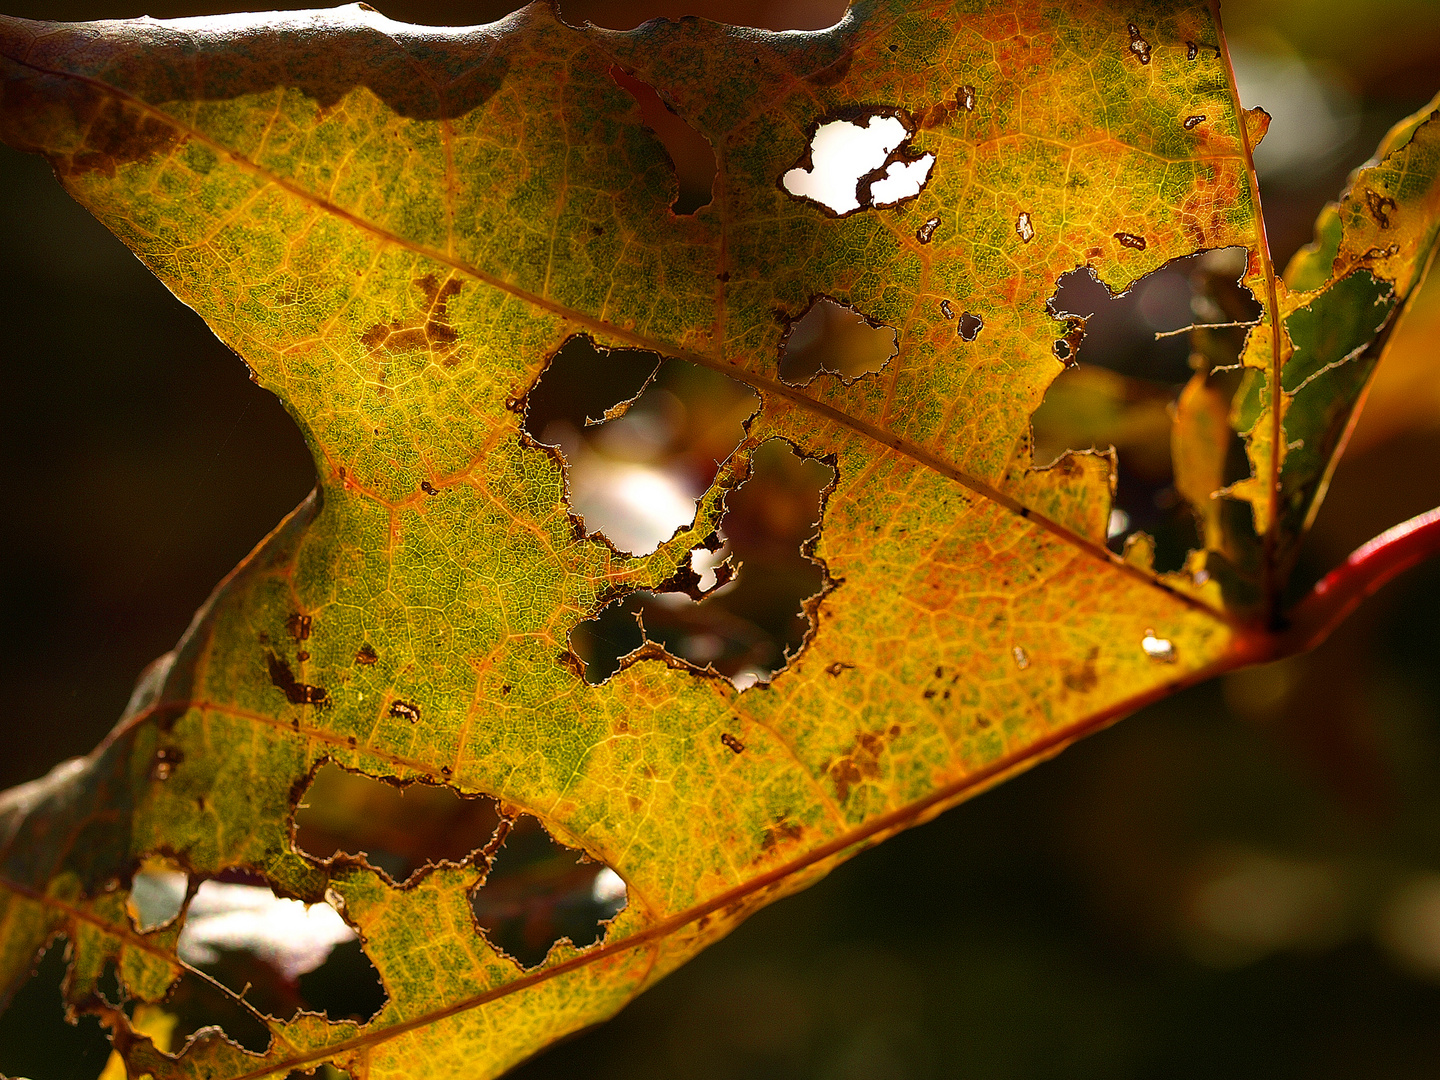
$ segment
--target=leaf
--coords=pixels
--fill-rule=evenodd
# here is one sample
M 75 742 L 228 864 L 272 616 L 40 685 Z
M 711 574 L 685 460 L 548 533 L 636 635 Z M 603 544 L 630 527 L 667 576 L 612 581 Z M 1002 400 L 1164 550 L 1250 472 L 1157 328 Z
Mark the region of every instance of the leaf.
M 174 652 L 152 666 L 105 744 L 0 801 L 0 983 L 11 993 L 46 940 L 64 933 L 75 947 L 66 1000 L 103 1016 L 132 1075 L 256 1077 L 329 1063 L 358 1075 L 493 1076 L 562 1035 L 604 1018 L 762 906 L 815 881 L 841 860 L 1023 769 L 1150 700 L 1262 655 L 1282 584 L 1387 336 L 1429 266 L 1437 223 L 1433 110 L 1393 134 L 1282 281 L 1267 257 L 1249 151 L 1265 123 L 1238 106 L 1218 24 L 1204 5 L 1150 5 L 1136 24 L 1095 0 L 1030 8 L 863 2 L 829 32 L 775 35 L 687 19 L 623 33 L 567 26 L 544 4 L 468 31 L 402 26 L 361 5 L 321 12 L 71 25 L 0 21 L 0 132 L 11 145 L 45 154 L 64 183 L 231 346 L 295 415 L 316 457 L 318 489 L 218 588 Z M 1250 252 L 1243 280 L 1265 312 L 1244 346 L 1245 385 L 1232 404 L 1203 371 L 1181 402 L 1174 458 L 1206 541 L 1181 574 L 1156 574 L 1143 536 L 1118 557 L 1106 547 L 1115 459 L 1076 453 L 1035 468 L 1029 421 L 1078 343 L 1079 324 L 1046 308 L 1062 274 L 1084 265 L 1114 294 L 1175 258 L 1238 245 Z M 586 531 L 569 460 L 525 426 L 578 334 L 594 342 L 602 374 L 639 373 L 586 417 L 617 417 L 648 379 L 692 380 L 732 396 L 741 441 L 697 503 L 694 522 L 639 556 Z M 801 631 L 770 682 L 749 687 L 669 651 L 649 596 L 700 588 L 686 576 L 750 481 L 772 467 L 817 499 L 799 561 L 822 584 L 791 617 Z M 333 907 L 359 972 L 372 963 L 384 1000 L 333 1020 L 295 1006 L 295 978 L 236 997 L 194 966 L 200 911 L 225 894 L 276 912 L 277 895 Z M 800 387 L 782 376 L 783 352 L 813 310 L 886 347 L 855 367 L 838 354 Z M 694 183 L 685 198 L 636 87 L 649 87 L 715 150 L 710 200 Z M 534 903 L 619 902 L 604 865 L 624 882 L 624 905 L 593 946 L 531 938 Z M 891 140 L 834 211 L 823 200 L 822 127 Z M 610 613 L 643 642 L 602 682 L 574 636 Z M 1245 434 L 1254 475 L 1220 492 L 1224 423 Z M 303 969 L 302 933 L 269 945 L 275 963 Z M 127 1015 L 101 993 L 112 972 L 138 1009 Z

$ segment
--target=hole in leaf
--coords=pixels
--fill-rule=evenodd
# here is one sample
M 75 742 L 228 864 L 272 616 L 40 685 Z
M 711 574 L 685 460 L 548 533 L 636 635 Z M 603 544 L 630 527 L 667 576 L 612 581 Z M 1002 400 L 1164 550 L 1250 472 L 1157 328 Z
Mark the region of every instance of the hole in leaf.
M 98 1077 L 110 1053 L 110 1040 L 95 1016 L 79 1016 L 75 1025 L 66 1020 L 61 988 L 68 964 L 68 941 L 57 937 L 37 958 L 30 978 L 15 994 L 0 1016 L 0 1075 L 45 1080 Z
M 608 411 L 634 399 L 659 367 L 661 360 L 657 353 L 636 349 L 610 349 L 599 347 L 586 335 L 576 335 L 566 340 L 551 358 L 526 399 L 523 428 L 533 438 L 547 445 L 559 445 L 559 438 L 551 434 L 551 425 L 562 424 L 573 427 L 602 422 Z
M 752 389 L 720 373 L 677 359 L 662 360 L 651 352 L 600 349 L 586 336 L 569 338 L 542 373 L 528 399 L 524 430 L 541 444 L 557 448 L 565 461 L 570 506 L 590 534 L 602 534 L 622 551 L 646 555 L 694 519 L 699 499 L 714 481 L 720 465 L 742 441 L 746 421 L 759 409 L 759 398 Z
M 935 161 L 933 154 L 926 154 L 915 160 L 895 160 L 888 162 L 881 177 L 872 181 L 870 187 L 870 197 L 873 204 L 878 207 L 892 206 L 917 196 L 927 180 Z
M 358 774 L 328 762 L 319 768 L 298 803 L 294 817 L 296 850 L 319 862 L 338 856 L 362 861 L 397 883 L 411 882 L 418 874 L 441 863 L 461 865 L 489 843 L 501 818 L 494 800 L 484 796 L 463 796 L 451 788 L 418 782 L 401 785 Z
M 1245 273 L 1247 253 L 1241 246 L 1201 252 L 1173 260 L 1137 280 L 1128 290 L 1114 296 L 1087 265 L 1061 275 L 1046 308 L 1053 317 L 1083 319 L 1083 334 L 1076 359 L 1079 363 L 1103 366 L 1124 375 L 1182 385 L 1202 363 L 1191 359 L 1193 351 L 1201 351 L 1208 367 L 1232 364 L 1244 340 L 1247 326 L 1258 319 L 1262 309 L 1249 290 L 1238 281 Z M 1189 326 L 1212 327 L 1207 333 L 1221 335 L 1217 341 L 1194 341 L 1182 331 Z
M 385 1004 L 385 993 L 376 970 L 364 954 L 355 932 L 328 902 L 310 904 L 278 897 L 268 885 L 208 880 L 200 884 L 187 909 L 177 946 L 179 957 L 268 1016 L 289 1020 L 300 1010 L 325 1013 L 331 1020 L 348 1019 L 367 1020 Z
M 927 182 L 935 162 L 934 154 L 927 153 L 911 158 L 906 151 L 913 134 L 897 114 L 873 113 L 856 120 L 838 119 L 818 124 L 800 161 L 780 178 L 783 190 L 794 196 L 820 204 L 840 217 L 872 206 L 891 206 L 917 196 Z
M 535 817 L 503 810 L 496 799 L 487 795 L 463 795 L 447 787 L 416 782 L 397 784 L 325 763 L 298 802 L 295 818 L 297 849 L 312 859 L 344 857 L 383 871 L 390 881 L 413 882 L 418 874 L 439 864 L 489 866 L 471 898 L 477 921 L 491 943 L 528 967 L 541 962 L 555 941 L 567 936 L 578 948 L 593 944 L 604 933 L 603 923 L 625 906 L 625 885 L 613 871 L 554 841 Z M 336 1008 L 347 1002 L 352 1009 L 369 1003 L 367 998 L 354 999 L 358 967 L 370 965 L 356 941 L 338 942 L 325 965 L 299 976 L 296 985 L 304 1001 L 319 993 Z
M 707 139 L 681 117 L 656 89 L 617 66 L 610 66 L 609 73 L 616 83 L 628 92 L 638 105 L 645 123 L 661 142 L 675 170 L 678 192 L 671 207 L 676 215 L 689 215 L 712 202 L 714 180 L 717 173 L 717 163 L 713 148 Z
M 782 381 L 794 386 L 805 386 L 822 372 L 838 375 L 846 386 L 867 374 L 878 372 L 898 353 L 898 334 L 895 329 L 871 321 L 855 309 L 825 297 L 815 299 L 802 316 L 791 325 L 782 342 L 779 374 Z
M 173 1054 L 183 1054 L 191 1040 L 215 1037 L 214 1029 L 219 1029 L 218 1035 L 254 1054 L 263 1054 L 270 1046 L 271 1034 L 266 1024 L 233 993 L 216 981 L 193 972 L 187 972 L 178 981 L 160 1007 L 165 1018 L 151 1016 L 151 1022 L 163 1031 L 168 1029 L 168 1046 L 160 1047 Z M 257 995 L 247 993 L 247 1000 Z
M 1178 570 L 1188 550 L 1200 544 L 1196 520 L 1176 487 L 1171 451 L 1174 405 L 1182 389 L 1197 373 L 1228 402 L 1239 385 L 1241 374 L 1234 369 L 1249 327 L 1260 315 L 1260 305 L 1240 281 L 1246 269 L 1246 249 L 1232 246 L 1179 258 L 1140 278 L 1127 292 L 1113 296 L 1088 266 L 1062 274 L 1046 309 L 1066 327 L 1055 343 L 1056 354 L 1068 367 L 1053 382 L 1032 420 L 1035 463 L 1048 465 L 1066 451 L 1115 446 L 1121 458 L 1110 535 L 1112 547 L 1120 552 L 1128 538 L 1143 530 L 1155 539 L 1155 569 Z M 1230 433 L 1224 484 L 1249 473 L 1241 438 Z
M 772 438 L 755 451 L 750 477 L 727 495 L 718 533 L 724 545 L 718 551 L 707 548 L 701 562 L 715 564 L 721 552 L 735 570 L 733 578 L 696 599 L 691 590 L 639 591 L 607 604 L 595 617 L 578 625 L 569 637 L 572 648 L 584 664 L 586 681 L 599 684 L 612 675 L 648 640 L 680 660 L 724 675 L 742 689 L 770 680 L 803 645 L 812 625 L 804 603 L 824 590 L 824 567 L 807 554 L 805 548 L 818 534 L 825 489 L 835 481 L 835 468 L 814 458 L 801 457 L 786 441 Z
M 184 905 L 188 887 L 188 875 L 160 861 L 147 860 L 133 876 L 128 901 L 129 911 L 137 931 L 147 933 L 168 924 L 179 915 Z
M 553 840 L 538 820 L 528 814 L 502 825 L 501 840 L 484 880 L 474 889 L 471 899 L 476 922 L 492 945 L 528 969 L 542 963 L 553 946 L 564 937 L 580 949 L 594 944 L 603 936 L 607 924 L 626 904 L 626 886 L 614 871 Z

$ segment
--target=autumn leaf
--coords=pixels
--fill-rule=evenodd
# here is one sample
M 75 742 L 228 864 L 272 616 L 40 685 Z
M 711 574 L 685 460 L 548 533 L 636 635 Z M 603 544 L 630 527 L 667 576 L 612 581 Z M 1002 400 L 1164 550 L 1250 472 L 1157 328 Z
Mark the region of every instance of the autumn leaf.
M 363 4 L 317 12 L 70 25 L 0 20 L 0 135 L 46 157 L 69 192 L 116 233 L 286 403 L 314 452 L 319 487 L 215 592 L 175 650 L 152 665 L 103 746 L 0 800 L 0 986 L 10 995 L 57 934 L 72 945 L 65 1000 L 112 1028 L 115 1075 L 259 1077 L 328 1065 L 357 1075 L 493 1076 L 563 1035 L 605 1018 L 762 906 L 812 883 L 843 859 L 1012 775 L 1143 704 L 1222 671 L 1310 645 L 1380 580 L 1434 548 L 1434 519 L 1382 541 L 1289 611 L 1283 587 L 1381 353 L 1435 252 L 1440 135 L 1432 107 L 1393 131 L 1282 277 L 1267 255 L 1251 153 L 1269 118 L 1240 108 L 1215 11 L 1201 5 L 954 3 L 861 2 L 831 31 L 774 34 L 685 19 L 623 33 L 568 26 L 543 3 L 487 27 L 448 31 L 393 23 Z M 1115 455 L 1085 451 L 1037 461 L 1031 423 L 1046 395 L 1078 438 L 1123 405 L 1137 445 L 1164 431 L 1165 403 L 1074 364 L 1086 323 L 1058 291 L 1076 272 L 1113 296 L 1176 259 L 1238 251 L 1230 284 L 1260 315 L 1193 327 L 1196 365 L 1170 428 L 1176 486 L 1197 521 L 1197 545 L 1180 571 L 1157 571 L 1146 535 L 1109 550 Z M 695 405 L 687 484 L 633 496 L 650 529 L 625 534 L 596 491 L 625 472 L 591 447 L 670 402 Z M 347 964 L 339 998 L 314 981 L 333 960 Z M 1227 478 L 1237 445 L 1250 475 Z

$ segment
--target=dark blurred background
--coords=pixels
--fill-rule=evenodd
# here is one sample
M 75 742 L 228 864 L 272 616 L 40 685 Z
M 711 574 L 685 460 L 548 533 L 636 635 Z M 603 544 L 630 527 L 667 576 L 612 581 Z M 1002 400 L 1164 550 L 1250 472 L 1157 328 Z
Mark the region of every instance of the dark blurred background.
M 833 1080 L 1204 1077 L 1387 1078 L 1440 1076 L 1440 563 L 1413 571 L 1374 598 L 1317 653 L 1229 677 L 1146 710 L 1014 781 L 851 861 L 813 889 L 765 911 L 605 1025 L 549 1050 L 513 1074 L 525 1078 L 823 1078 Z M 141 667 L 173 644 L 208 591 L 310 488 L 313 473 L 297 431 L 275 400 L 248 382 L 242 364 L 55 184 L 43 162 L 0 148 L 0 442 L 11 509 L 0 532 L 0 686 L 5 728 L 0 785 L 19 783 L 91 748 L 113 724 Z M 1281 264 L 1309 235 L 1310 221 L 1389 126 L 1440 90 L 1440 13 L 1433 0 L 1229 0 L 1224 6 L 1246 105 L 1264 105 L 1276 118 L 1259 159 L 1272 245 Z M 1440 388 L 1433 346 L 1440 328 L 1440 288 L 1430 288 L 1399 337 L 1307 548 L 1302 573 L 1314 579 L 1372 534 L 1440 502 Z M 845 6 L 835 0 L 572 1 L 565 15 L 623 29 L 654 15 L 701 14 L 778 29 L 828 26 Z M 8 0 L 9 14 L 56 19 L 210 14 L 229 6 L 184 0 Z M 483 22 L 505 13 L 504 1 L 378 0 L 390 17 L 437 25 Z M 18 1018 L 0 1020 L 0 1036 L 44 1041 L 59 1016 L 51 963 Z

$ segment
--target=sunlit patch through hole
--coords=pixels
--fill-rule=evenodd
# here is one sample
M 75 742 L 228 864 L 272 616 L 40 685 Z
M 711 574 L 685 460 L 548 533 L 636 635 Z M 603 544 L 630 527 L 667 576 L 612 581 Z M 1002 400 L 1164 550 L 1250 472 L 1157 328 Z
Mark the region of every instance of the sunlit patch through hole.
M 864 376 L 882 370 L 898 353 L 898 333 L 894 328 L 875 324 L 855 309 L 821 296 L 791 325 L 782 342 L 779 374 L 782 381 L 802 388 L 823 372 L 837 375 L 847 385 Z
M 389 880 L 413 883 L 420 874 L 438 865 L 475 865 L 486 871 L 470 897 L 477 925 L 493 945 L 526 967 L 538 965 L 558 941 L 568 938 L 577 948 L 592 945 L 602 937 L 609 921 L 625 907 L 626 891 L 622 879 L 611 869 L 552 839 L 536 817 L 505 808 L 490 795 L 463 795 L 450 787 L 416 782 L 396 784 L 326 763 L 320 767 L 298 802 L 294 820 L 296 849 L 315 861 L 338 860 L 363 864 L 382 871 Z
M 366 1022 L 384 1006 L 386 995 L 377 973 L 354 932 L 329 903 L 305 904 L 298 900 L 278 897 L 265 885 L 208 881 L 201 883 L 186 912 L 178 947 L 180 957 L 243 998 L 263 1014 L 288 1020 L 301 1010 L 324 1013 L 331 1020 L 350 1019 Z
M 223 1037 L 256 1054 L 267 1048 L 271 1037 L 263 1017 L 290 1021 L 301 1011 L 322 1014 L 332 1021 L 349 1020 L 364 1023 L 385 1005 L 386 992 L 358 937 L 330 902 L 313 903 L 281 897 L 260 876 L 231 871 L 218 880 L 201 880 L 186 904 L 191 879 L 163 860 L 148 859 L 132 878 L 128 904 L 132 920 L 143 934 L 168 925 L 183 911 L 183 920 L 176 944 L 177 956 L 190 967 L 159 1005 L 134 1004 L 132 1020 L 163 1051 L 178 1052 L 193 1038 L 208 1038 L 206 1028 L 218 1028 Z
M 675 170 L 678 192 L 671 207 L 676 215 L 690 215 L 711 202 L 714 182 L 717 172 L 717 162 L 713 148 L 707 139 L 680 117 L 656 89 L 617 66 L 610 66 L 609 73 L 616 83 L 628 92 L 638 105 L 645 124 L 661 142 Z
M 907 150 L 912 134 L 898 115 L 874 113 L 859 119 L 834 119 L 818 125 L 800 162 L 781 177 L 781 185 L 788 194 L 820 204 L 840 216 L 865 208 L 894 205 L 918 196 L 931 174 L 936 158 L 931 152 L 910 157 Z
M 1185 385 L 1196 379 L 1229 402 L 1241 385 L 1242 373 L 1235 367 L 1249 327 L 1260 316 L 1260 305 L 1239 281 L 1245 271 L 1247 250 L 1234 247 L 1198 253 L 1172 261 L 1143 277 L 1121 295 L 1113 296 L 1087 266 L 1062 274 L 1047 309 L 1057 319 L 1055 355 L 1068 365 L 1051 385 L 1032 419 L 1035 464 L 1045 466 L 1067 451 L 1115 446 L 1119 456 L 1117 492 L 1109 530 L 1112 547 L 1120 551 L 1128 538 L 1142 531 L 1155 538 L 1155 569 L 1176 570 L 1183 564 L 1187 551 L 1201 544 L 1196 518 L 1177 486 L 1171 450 L 1175 403 Z M 1231 432 L 1221 488 L 1249 474 L 1242 439 Z
M 129 911 L 137 931 L 147 933 L 167 925 L 181 914 L 187 894 L 189 881 L 187 874 L 162 862 L 152 860 L 143 863 L 141 869 L 134 874 L 128 901 Z
M 759 409 L 759 397 L 750 387 L 704 367 L 641 350 L 598 348 L 588 336 L 576 335 L 561 345 L 527 396 L 523 429 L 540 444 L 557 448 L 565 461 L 570 508 L 582 521 L 587 533 L 604 535 L 617 549 L 639 555 L 651 553 L 679 529 L 693 523 L 700 498 L 714 481 L 720 466 L 743 440 L 746 421 Z
M 648 641 L 659 646 L 672 656 L 727 677 L 740 689 L 770 681 L 801 648 L 811 627 L 806 601 L 822 592 L 825 582 L 824 567 L 807 554 L 808 544 L 818 535 L 824 492 L 835 480 L 835 468 L 817 459 L 802 457 L 784 440 L 771 439 L 755 450 L 750 476 L 727 496 L 715 546 L 694 551 L 686 569 L 698 579 L 669 590 L 635 592 L 611 602 L 593 618 L 579 624 L 570 636 L 570 646 L 583 663 L 587 682 L 604 682 Z

